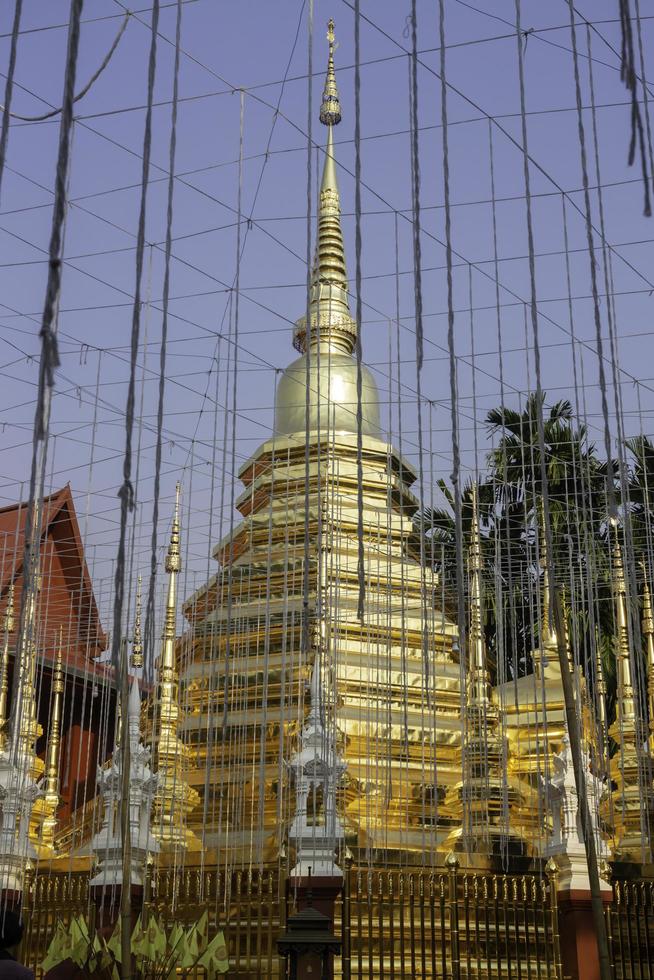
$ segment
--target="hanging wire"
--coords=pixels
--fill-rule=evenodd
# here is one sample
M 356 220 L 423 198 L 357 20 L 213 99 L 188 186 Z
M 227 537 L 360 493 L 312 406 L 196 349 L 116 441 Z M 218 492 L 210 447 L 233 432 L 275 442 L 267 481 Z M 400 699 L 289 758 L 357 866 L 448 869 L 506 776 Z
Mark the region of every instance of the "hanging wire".
M 125 448 L 123 462 L 123 483 L 118 494 L 120 502 L 120 525 L 115 574 L 115 590 L 111 654 L 116 677 L 120 675 L 121 640 L 123 625 L 123 607 L 125 583 L 125 552 L 128 514 L 134 507 L 134 490 L 131 480 L 133 428 L 134 424 L 136 372 L 139 347 L 141 316 L 141 284 L 144 254 L 147 195 L 152 138 L 152 114 L 156 68 L 157 46 L 157 31 L 159 15 L 159 0 L 153 0 L 150 46 L 148 64 L 147 93 L 147 105 L 144 130 L 139 211 L 135 260 L 135 286 L 132 313 L 128 391 L 125 412 Z
M 651 206 L 650 183 L 644 133 L 638 93 L 638 77 L 636 72 L 631 7 L 630 0 L 619 0 L 619 7 L 621 27 L 621 79 L 630 94 L 631 100 L 631 132 L 628 153 L 628 163 L 631 167 L 635 161 L 636 151 L 638 147 L 640 156 L 644 196 L 644 215 L 650 217 L 652 213 Z
M 117 34 L 108 51 L 98 68 L 87 83 L 78 94 L 74 96 L 73 102 L 75 103 L 81 100 L 90 91 L 94 84 L 108 66 L 126 29 L 130 15 L 129 10 L 125 16 Z M 42 122 L 62 113 L 63 107 L 58 107 L 40 115 L 30 116 L 26 116 L 15 113 L 9 113 L 12 118 L 28 123 Z
M 177 0 L 174 67 L 173 72 L 173 92 L 169 149 L 169 173 L 167 194 L 165 247 L 161 339 L 160 343 L 159 372 L 153 495 L 150 570 L 144 632 L 144 676 L 146 685 L 151 684 L 153 667 L 155 596 L 157 573 L 157 545 L 161 475 L 163 427 L 166 381 L 166 371 L 170 285 L 170 262 L 171 258 L 174 192 L 174 180 L 176 157 L 182 12 L 183 2 Z
M 6 153 L 11 112 L 11 108 L 18 39 L 20 32 L 20 23 L 22 12 L 22 0 L 15 0 L 13 24 L 12 23 L 11 43 L 5 83 L 5 93 L 1 127 L 0 132 L 0 192 L 1 192 Z
M 364 549 L 363 473 L 362 398 L 362 327 L 363 315 L 361 254 L 362 250 L 361 217 L 361 116 L 360 93 L 361 86 L 360 71 L 360 0 L 355 0 L 354 19 L 354 36 L 355 58 L 354 91 L 355 124 L 354 135 L 355 159 L 355 281 L 356 303 L 356 332 L 355 351 L 357 372 L 356 377 L 356 391 L 357 395 L 356 416 L 357 451 L 357 566 L 358 588 L 357 615 L 359 621 L 363 622 L 366 592 L 366 575 Z
M 461 484 L 460 473 L 461 465 L 459 435 L 457 370 L 454 331 L 455 319 L 453 290 L 452 249 L 450 194 L 449 143 L 445 36 L 445 0 L 439 0 L 440 73 L 441 81 L 441 114 L 443 149 L 443 178 L 445 213 L 447 279 L 448 335 L 451 434 L 452 442 L 452 471 L 451 476 L 455 522 L 457 613 L 462 671 L 463 679 L 467 655 L 467 637 L 465 607 L 464 545 L 461 500 Z
M 68 41 L 64 82 L 63 110 L 61 115 L 57 164 L 55 176 L 55 195 L 49 249 L 49 264 L 41 331 L 41 350 L 34 425 L 28 506 L 25 530 L 24 572 L 16 663 L 22 663 L 24 652 L 36 640 L 33 623 L 26 621 L 27 600 L 37 587 L 43 510 L 42 505 L 45 482 L 52 396 L 56 369 L 60 364 L 56 336 L 56 315 L 61 287 L 63 229 L 66 215 L 66 197 L 73 123 L 73 97 L 79 49 L 80 23 L 83 0 L 71 0 Z M 14 680 L 14 696 L 12 700 L 13 731 L 17 730 L 23 710 L 23 686 L 21 682 L 21 671 L 16 670 Z

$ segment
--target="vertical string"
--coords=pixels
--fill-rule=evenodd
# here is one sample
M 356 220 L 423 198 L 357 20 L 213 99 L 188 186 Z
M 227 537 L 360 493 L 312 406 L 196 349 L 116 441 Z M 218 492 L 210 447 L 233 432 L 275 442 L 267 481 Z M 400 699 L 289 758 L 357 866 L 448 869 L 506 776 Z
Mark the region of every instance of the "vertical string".
M 412 215 L 416 349 L 416 389 L 419 511 L 421 515 L 425 513 L 424 478 L 422 375 L 424 349 L 421 238 L 421 188 L 419 140 L 418 85 L 417 77 L 418 55 L 417 12 L 416 0 L 412 0 L 411 17 L 411 40 L 412 48 L 409 60 L 410 82 L 410 124 L 412 191 Z M 419 537 L 420 559 L 421 623 L 421 645 L 423 664 L 423 681 L 427 702 L 431 704 L 431 673 L 428 650 L 429 642 L 427 627 L 427 600 L 425 574 L 425 536 L 421 527 Z
M 609 980 L 611 975 L 605 919 L 601 896 L 596 850 L 582 758 L 582 750 L 576 710 L 572 676 L 568 664 L 565 636 L 565 626 L 557 584 L 554 575 L 553 546 L 549 504 L 548 480 L 543 421 L 543 405 L 535 264 L 535 257 L 529 164 L 523 43 L 521 24 L 521 0 L 515 0 L 516 30 L 525 195 L 529 257 L 530 303 L 536 377 L 538 437 L 541 475 L 544 524 L 549 579 L 551 588 L 554 624 L 558 642 L 558 651 L 565 707 L 565 714 L 572 756 L 575 781 L 579 802 L 580 819 L 586 853 L 589 875 L 593 916 L 598 942 L 601 980 Z M 581 97 L 578 66 L 575 59 L 575 76 L 580 137 L 583 147 L 583 164 L 585 168 L 585 144 L 583 140 L 583 121 L 581 117 Z M 589 205 L 586 216 L 590 249 L 593 245 Z M 573 0 L 569 0 L 572 31 L 574 35 L 574 11 Z M 584 169 L 584 192 L 588 202 L 588 174 Z M 594 285 L 596 289 L 596 275 L 593 263 L 592 273 Z M 601 335 L 601 325 L 598 315 L 596 322 Z
M 146 211 L 152 136 L 152 113 L 156 68 L 157 34 L 159 15 L 159 0 L 153 0 L 147 84 L 147 103 L 144 129 L 139 211 L 135 260 L 135 286 L 131 328 L 129 380 L 125 416 L 125 447 L 123 465 L 123 483 L 118 494 L 120 501 L 120 520 L 119 541 L 116 559 L 114 604 L 111 655 L 117 679 L 121 674 L 120 667 L 122 621 L 125 581 L 125 558 L 127 518 L 134 505 L 134 490 L 131 479 L 136 373 L 139 347 L 141 315 L 141 285 L 145 240 Z
M 157 537 L 158 533 L 162 451 L 162 441 L 166 372 L 169 302 L 170 288 L 170 266 L 172 242 L 173 207 L 175 176 L 181 38 L 182 0 L 177 0 L 172 106 L 171 111 L 171 129 L 169 145 L 169 164 L 167 196 L 162 318 L 159 365 L 158 395 L 152 516 L 152 524 L 150 558 L 150 570 L 144 629 L 144 673 L 147 684 L 151 683 L 154 663 L 153 650 L 154 642 L 155 592 L 157 572 Z
M 355 68 L 354 83 L 355 105 L 355 130 L 354 134 L 355 156 L 355 264 L 356 296 L 356 339 L 355 348 L 357 372 L 356 377 L 357 404 L 356 409 L 357 443 L 357 556 L 358 593 L 357 616 L 359 621 L 363 621 L 365 597 L 365 572 L 363 530 L 363 477 L 362 454 L 362 284 L 361 257 L 362 244 L 361 225 L 361 128 L 360 95 L 360 0 L 355 0 L 354 10 L 355 18 L 354 40 L 355 44 Z
M 464 594 L 465 586 L 461 500 L 457 370 L 454 331 L 453 266 L 449 157 L 449 139 L 447 93 L 445 16 L 445 0 L 439 0 L 439 34 L 440 56 L 442 148 L 446 251 L 448 326 L 447 338 L 449 361 L 450 410 L 452 448 L 452 470 L 451 477 L 454 499 L 456 563 L 457 614 L 460 640 L 460 654 L 462 669 L 467 657 L 467 637 Z
M 642 120 L 638 95 L 638 77 L 636 73 L 631 10 L 630 5 L 630 0 L 619 0 L 619 7 L 622 37 L 621 46 L 621 78 L 631 97 L 631 131 L 628 152 L 628 163 L 631 167 L 635 160 L 637 145 L 639 149 L 644 193 L 644 216 L 651 216 L 651 203 L 648 168 Z M 575 16 L 571 11 L 571 17 Z
M 13 85 L 17 53 L 17 46 L 20 29 L 20 24 L 22 12 L 22 0 L 15 0 L 14 14 L 11 37 L 10 50 L 6 76 L 4 101 L 0 137 L 0 194 L 1 192 L 3 175 L 11 114 L 11 108 L 13 92 Z
M 41 351 L 33 437 L 29 495 L 25 534 L 24 568 L 17 649 L 15 663 L 22 664 L 23 653 L 35 639 L 34 624 L 26 622 L 27 599 L 36 587 L 40 547 L 42 508 L 46 471 L 50 418 L 55 372 L 60 364 L 56 338 L 58 301 L 61 289 L 63 242 L 73 122 L 74 91 L 78 57 L 81 14 L 84 0 L 71 0 L 63 99 L 59 135 L 59 145 L 55 180 L 53 214 L 49 248 L 49 263 L 41 331 Z M 20 670 L 16 670 L 13 683 L 12 714 L 12 730 L 17 731 L 23 707 L 23 689 Z

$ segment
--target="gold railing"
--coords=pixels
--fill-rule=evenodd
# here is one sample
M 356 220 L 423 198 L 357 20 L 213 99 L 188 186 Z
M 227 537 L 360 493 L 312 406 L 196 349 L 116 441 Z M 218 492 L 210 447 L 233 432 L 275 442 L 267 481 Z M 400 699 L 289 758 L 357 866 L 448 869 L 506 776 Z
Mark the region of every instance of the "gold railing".
M 607 928 L 613 973 L 615 980 L 654 980 L 654 880 L 616 880 L 613 884 L 613 901 L 606 911 Z
M 548 878 L 470 873 L 453 865 L 442 871 L 351 869 L 336 908 L 336 934 L 342 938 L 343 950 L 333 963 L 336 980 L 478 980 L 485 977 L 500 980 L 561 980 L 555 889 Z M 209 913 L 211 931 L 224 929 L 231 965 L 228 977 L 246 980 L 281 977 L 283 972 L 276 948 L 277 937 L 284 927 L 286 913 L 285 882 L 275 871 L 236 871 L 226 875 L 214 870 L 160 871 L 153 878 L 150 905 L 167 926 L 174 921 L 190 924 L 206 909 Z M 27 914 L 28 925 L 23 954 L 25 962 L 41 977 L 40 965 L 58 920 L 68 924 L 73 915 L 83 913 L 92 921 L 87 873 L 40 875 L 35 882 Z M 641 976 L 635 973 L 623 973 L 625 980 Z
M 336 974 L 346 980 L 377 978 L 383 980 L 487 978 L 557 980 L 561 975 L 558 948 L 558 918 L 555 893 L 549 880 L 531 876 L 506 876 L 465 872 L 452 865 L 448 870 L 431 872 L 415 871 L 351 872 L 344 913 L 342 972 Z

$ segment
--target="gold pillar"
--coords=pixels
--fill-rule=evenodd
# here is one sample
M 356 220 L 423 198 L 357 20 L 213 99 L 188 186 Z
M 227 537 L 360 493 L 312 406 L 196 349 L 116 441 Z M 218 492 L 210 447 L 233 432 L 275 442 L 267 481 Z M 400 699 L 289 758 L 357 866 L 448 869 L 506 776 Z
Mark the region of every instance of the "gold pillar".
M 56 814 L 60 803 L 59 786 L 59 761 L 61 742 L 61 730 L 63 699 L 65 688 L 62 662 L 63 646 L 63 628 L 60 627 L 58 644 L 52 677 L 52 690 L 49 738 L 46 753 L 46 761 L 44 777 L 44 792 L 43 803 L 46 813 L 42 826 L 42 844 L 49 851 L 54 852 L 54 840 L 57 821 Z
M 646 646 L 647 672 L 647 684 L 650 742 L 654 749 L 654 617 L 650 589 L 644 562 L 642 566 L 643 574 L 643 598 L 642 621 L 642 631 Z

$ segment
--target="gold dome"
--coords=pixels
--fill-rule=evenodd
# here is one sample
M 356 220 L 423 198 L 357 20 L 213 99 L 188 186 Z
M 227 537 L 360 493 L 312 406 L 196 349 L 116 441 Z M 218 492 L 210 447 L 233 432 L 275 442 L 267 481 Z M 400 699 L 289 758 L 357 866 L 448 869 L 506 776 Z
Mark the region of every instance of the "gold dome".
M 311 351 L 309 369 L 310 405 L 309 431 L 357 432 L 357 362 L 350 354 L 322 350 L 318 364 L 317 351 Z M 278 436 L 306 431 L 307 354 L 292 363 L 284 372 L 278 384 L 275 414 L 275 431 Z M 364 436 L 380 438 L 380 412 L 377 386 L 371 371 L 362 364 L 362 432 Z

